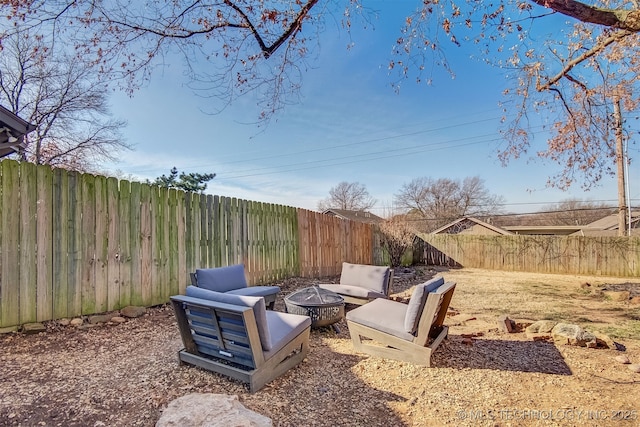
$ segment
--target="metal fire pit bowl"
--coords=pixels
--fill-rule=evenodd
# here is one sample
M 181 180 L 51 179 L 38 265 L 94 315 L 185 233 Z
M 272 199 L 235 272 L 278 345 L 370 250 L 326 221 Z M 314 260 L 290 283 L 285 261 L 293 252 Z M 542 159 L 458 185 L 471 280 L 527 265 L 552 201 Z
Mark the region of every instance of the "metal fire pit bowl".
M 335 293 L 317 286 L 313 286 L 301 289 L 285 297 L 284 300 L 287 312 L 295 314 L 306 315 L 310 317 L 314 328 L 331 325 L 341 320 L 344 316 L 344 299 L 339 295 Z

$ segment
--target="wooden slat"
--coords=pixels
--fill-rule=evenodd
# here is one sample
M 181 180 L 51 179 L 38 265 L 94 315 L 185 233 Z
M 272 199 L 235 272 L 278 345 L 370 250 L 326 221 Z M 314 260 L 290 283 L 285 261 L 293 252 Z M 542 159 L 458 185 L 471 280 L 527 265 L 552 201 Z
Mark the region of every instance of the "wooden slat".
M 186 194 L 181 191 L 176 193 L 176 216 L 177 226 L 176 230 L 177 246 L 177 252 L 176 256 L 178 261 L 177 268 L 178 266 L 178 284 L 177 282 L 178 290 L 177 294 L 184 294 L 188 283 L 189 283 L 188 276 L 191 271 L 187 268 L 186 247 L 187 246 L 186 239 Z
M 83 203 L 81 175 L 76 172 L 69 172 L 68 177 L 68 202 L 67 206 L 68 214 L 68 221 L 66 225 L 66 229 L 68 234 L 68 249 L 67 253 L 68 269 L 68 296 L 67 311 L 69 317 L 82 315 L 82 288 L 83 256 L 83 232 L 82 223 Z
M 21 323 L 35 322 L 37 318 L 37 264 L 36 259 L 37 247 L 36 243 L 37 237 L 37 211 L 36 168 L 34 164 L 26 163 L 20 163 L 20 178 L 18 186 L 19 196 L 19 223 L 20 235 L 18 267 L 20 271 L 19 276 L 19 318 Z
M 20 205 L 19 192 L 19 167 L 17 162 L 1 161 L 0 166 L 0 185 L 3 190 L 0 194 L 0 311 L 0 327 L 20 325 L 19 304 L 20 298 L 19 271 L 20 220 L 21 216 L 19 210 Z
M 36 229 L 37 234 L 36 249 L 36 280 L 37 312 L 36 321 L 42 321 L 54 319 L 53 276 L 53 201 L 52 197 L 53 177 L 53 172 L 50 167 L 37 167 L 37 199 L 36 216 L 37 220 Z
M 207 196 L 201 193 L 198 198 L 199 227 L 197 231 L 198 245 L 197 260 L 198 266 L 208 266 L 208 256 L 207 235 L 208 226 L 207 213 Z
M 95 176 L 86 174 L 80 177 L 80 186 L 82 198 L 81 211 L 81 250 L 80 254 L 81 268 L 80 286 L 81 288 L 81 310 L 82 314 L 90 314 L 97 313 L 96 294 L 96 277 L 95 273 L 96 263 L 96 246 L 97 242 L 96 229 L 96 197 Z
M 141 202 L 142 184 L 135 182 L 131 182 L 130 199 L 131 203 L 130 208 L 130 253 L 131 261 L 130 304 L 135 305 L 143 305 L 142 288 L 143 262 L 142 261 L 142 243 L 144 239 L 141 219 L 142 209 Z
M 108 279 L 109 249 L 108 235 L 109 229 L 109 219 L 107 193 L 107 182 L 106 177 L 100 176 L 95 176 L 95 236 L 96 240 L 94 273 L 95 277 L 94 291 L 95 293 L 95 310 L 100 313 L 108 311 L 108 293 L 110 288 Z
M 118 304 L 120 308 L 125 307 L 131 304 L 131 279 L 132 259 L 131 240 L 132 242 L 131 221 L 131 206 L 132 202 L 131 195 L 131 182 L 123 180 L 118 183 L 118 214 L 120 218 L 120 222 L 118 226 L 118 272 L 120 292 L 120 300 Z
M 159 206 L 162 211 L 161 221 L 156 228 L 158 231 L 158 246 L 161 252 L 160 257 L 160 267 L 159 272 L 160 282 L 155 284 L 160 290 L 156 304 L 162 304 L 168 302 L 169 298 L 172 294 L 170 291 L 171 286 L 170 261 L 170 222 L 175 221 L 170 215 L 169 188 L 160 188 L 159 197 Z
M 212 251 L 212 262 L 211 267 L 218 266 L 222 266 L 223 252 L 221 249 L 224 241 L 221 217 L 221 211 L 220 196 L 213 196 L 212 206 L 213 214 L 212 221 L 213 231 L 211 253 Z
M 53 269 L 52 277 L 53 319 L 65 318 L 72 315 L 68 312 L 69 286 L 70 275 L 69 272 L 69 257 L 68 253 L 69 245 L 69 239 L 72 234 L 68 233 L 68 224 L 70 220 L 69 205 L 69 182 L 67 170 L 62 169 L 55 169 L 53 172 L 53 184 L 52 213 L 53 217 L 52 224 L 52 246 Z
M 167 261 L 168 280 L 167 287 L 167 302 L 169 296 L 180 293 L 179 280 L 179 262 L 181 253 L 178 250 L 178 233 L 179 217 L 177 213 L 177 190 L 172 189 L 168 191 L 167 200 L 168 205 L 166 229 L 168 234 L 167 241 L 168 248 Z
M 139 236 L 140 254 L 139 262 L 141 266 L 140 287 L 140 295 L 136 297 L 136 301 L 140 301 L 139 305 L 152 305 L 152 284 L 153 266 L 154 262 L 153 258 L 152 237 L 152 222 L 151 185 L 142 184 L 140 191 L 140 232 Z
M 112 311 L 120 308 L 121 298 L 120 292 L 121 288 L 120 265 L 121 267 L 120 252 L 120 228 L 124 222 L 128 222 L 128 215 L 124 220 L 120 217 L 119 194 L 119 184 L 116 178 L 112 177 L 107 179 L 106 184 L 106 192 L 107 200 L 106 204 L 107 220 L 107 267 L 106 271 L 107 279 L 107 310 Z
M 166 281 L 164 274 L 165 257 L 164 250 L 164 240 L 163 225 L 166 221 L 166 214 L 164 202 L 162 194 L 166 194 L 166 188 L 160 188 L 156 186 L 151 186 L 150 213 L 151 249 L 152 262 L 151 269 L 151 277 L 149 289 L 150 301 L 146 303 L 156 305 L 162 303 L 165 291 Z

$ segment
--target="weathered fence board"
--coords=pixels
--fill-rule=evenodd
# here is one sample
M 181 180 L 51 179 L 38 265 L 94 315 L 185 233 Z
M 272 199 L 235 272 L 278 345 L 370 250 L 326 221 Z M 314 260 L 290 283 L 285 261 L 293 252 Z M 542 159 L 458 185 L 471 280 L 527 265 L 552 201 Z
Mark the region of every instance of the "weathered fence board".
M 67 223 L 68 245 L 67 257 L 68 263 L 67 316 L 77 316 L 82 314 L 82 284 L 83 254 L 82 250 L 83 242 L 82 217 L 83 208 L 82 203 L 82 194 L 81 175 L 75 172 L 68 172 L 68 178 L 69 188 L 68 195 L 68 219 Z
M 37 321 L 47 320 L 53 318 L 53 289 L 50 285 L 52 280 L 53 268 L 52 222 L 53 210 L 52 202 L 53 172 L 51 168 L 45 167 L 37 168 L 36 179 L 36 286 L 36 298 L 37 302 L 36 317 Z
M 0 176 L 2 187 L 2 204 L 0 208 L 1 219 L 0 244 L 0 326 L 12 326 L 20 324 L 20 288 L 19 284 L 20 276 L 19 256 L 20 230 L 20 217 L 15 207 L 19 206 L 19 191 L 9 191 L 8 189 L 19 189 L 19 168 L 17 163 L 11 162 L 0 162 Z
M 96 282 L 95 272 L 96 256 L 96 218 L 95 205 L 96 201 L 95 186 L 95 176 L 90 175 L 86 175 L 80 180 L 81 186 L 81 232 L 82 236 L 81 243 L 81 274 L 80 278 L 81 296 L 81 305 L 82 313 L 98 313 L 96 305 L 96 294 L 95 290 Z
M 120 262 L 119 255 L 120 249 L 119 245 L 120 239 L 120 228 L 123 222 L 120 216 L 119 195 L 119 184 L 116 178 L 111 177 L 107 179 L 106 183 L 107 215 L 107 223 L 108 227 L 107 236 L 107 269 L 106 273 L 108 282 L 107 289 L 107 310 L 110 311 L 119 308 L 121 299 L 120 290 Z
M 19 273 L 20 293 L 20 323 L 36 322 L 37 316 L 37 301 L 36 288 L 37 284 L 36 245 L 37 234 L 36 213 L 37 196 L 36 191 L 36 182 L 37 176 L 35 164 L 20 164 L 20 179 L 18 185 L 19 190 L 20 246 L 18 265 L 20 269 Z
M 52 228 L 52 276 L 53 318 L 64 318 L 68 316 L 68 305 L 69 263 L 68 258 L 69 236 L 68 230 L 69 216 L 69 183 L 68 174 L 63 169 L 57 169 L 53 171 L 53 183 L 52 206 L 53 211 Z

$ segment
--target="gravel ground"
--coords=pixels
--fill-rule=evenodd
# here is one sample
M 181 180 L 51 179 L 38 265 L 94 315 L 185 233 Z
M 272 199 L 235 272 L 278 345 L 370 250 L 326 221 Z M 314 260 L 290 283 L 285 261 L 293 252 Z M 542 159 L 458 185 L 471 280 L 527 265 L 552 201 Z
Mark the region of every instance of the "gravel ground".
M 272 419 L 275 426 L 430 426 L 611 425 L 640 426 L 640 404 L 638 398 L 640 376 L 612 359 L 622 353 L 615 350 L 578 348 L 528 340 L 523 333 L 507 334 L 498 332 L 495 321 L 500 313 L 482 311 L 482 306 L 492 304 L 478 297 L 478 285 L 484 277 L 491 277 L 493 286 L 506 288 L 518 277 L 475 269 L 470 277 L 455 271 L 442 273 L 446 279 L 459 282 L 451 306 L 463 314 L 477 308 L 474 319 L 458 324 L 450 319 L 450 335 L 432 357 L 433 369 L 354 353 L 345 321 L 338 323 L 340 333 L 328 328 L 311 331 L 311 353 L 305 361 L 255 394 L 249 394 L 245 386 L 221 376 L 192 367 L 178 365 L 176 352 L 181 348 L 181 341 L 170 306 L 151 307 L 145 316 L 119 324 L 108 324 L 82 329 L 49 323 L 47 332 L 35 335 L 7 334 L 0 336 L 0 426 L 153 426 L 169 402 L 178 397 L 195 392 L 237 395 L 245 406 Z M 411 286 L 432 277 L 434 270 L 398 272 L 393 290 L 400 297 L 409 295 Z M 640 363 L 640 341 L 629 339 L 624 341 L 625 353 L 633 363 Z M 283 295 L 314 282 L 307 279 L 289 279 L 281 283 Z M 522 295 L 514 293 L 503 304 L 523 304 Z M 283 310 L 283 304 L 280 298 L 275 309 Z M 577 302 L 579 311 L 584 309 L 584 302 Z M 584 278 L 571 278 L 577 285 Z

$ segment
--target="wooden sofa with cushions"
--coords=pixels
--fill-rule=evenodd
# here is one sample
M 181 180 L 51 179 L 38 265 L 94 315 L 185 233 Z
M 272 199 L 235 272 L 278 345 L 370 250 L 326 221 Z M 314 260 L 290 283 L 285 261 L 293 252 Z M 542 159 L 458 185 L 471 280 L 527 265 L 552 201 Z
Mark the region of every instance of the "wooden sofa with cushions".
M 236 295 L 212 291 L 188 285 L 185 295 L 172 296 L 171 300 L 184 347 L 178 354 L 180 362 L 194 365 L 238 380 L 248 384 L 250 392 L 255 392 L 271 381 L 302 362 L 309 352 L 309 340 L 311 320 L 308 316 L 266 310 L 265 302 L 262 297 Z
M 369 302 L 377 298 L 388 298 L 390 294 L 393 278 L 393 270 L 387 266 L 379 266 L 358 264 L 354 264 L 343 262 L 339 284 L 319 284 L 318 286 L 341 295 L 346 303 L 361 305 Z
M 201 288 L 213 291 L 226 293 L 234 295 L 253 296 L 259 296 L 264 298 L 267 308 L 273 309 L 277 296 L 280 291 L 280 287 L 276 286 L 248 286 L 245 274 L 245 269 L 243 264 L 237 264 L 228 266 L 213 268 L 197 269 L 195 273 L 191 273 L 191 277 L 192 285 Z

